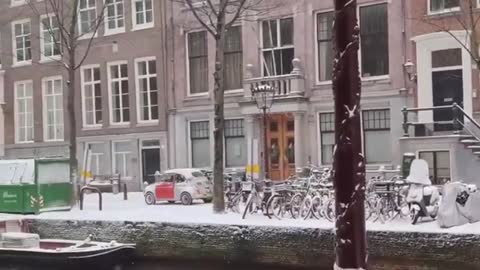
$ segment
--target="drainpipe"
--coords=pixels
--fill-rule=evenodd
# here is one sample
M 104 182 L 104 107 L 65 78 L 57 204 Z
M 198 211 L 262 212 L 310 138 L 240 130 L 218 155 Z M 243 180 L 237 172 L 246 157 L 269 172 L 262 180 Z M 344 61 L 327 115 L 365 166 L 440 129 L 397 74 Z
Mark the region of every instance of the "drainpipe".
M 404 67 L 403 69 L 403 64 L 405 64 L 407 60 L 407 42 L 406 23 L 407 17 L 406 19 L 407 14 L 406 9 L 406 0 L 402 0 L 401 2 L 402 14 L 402 41 L 403 61 L 402 65 L 403 83 L 403 88 L 408 91 L 407 86 L 408 88 L 407 81 L 406 71 Z
M 0 158 L 4 158 L 5 154 L 5 129 L 4 114 L 5 102 L 4 95 L 5 91 L 4 84 L 4 79 L 5 71 L 1 69 L 0 74 Z
M 169 168 L 172 168 L 177 165 L 176 162 L 176 141 L 174 141 L 176 137 L 176 123 L 175 119 L 176 103 L 176 87 L 175 89 L 176 81 L 175 49 L 175 34 L 174 13 L 173 2 L 169 3 L 170 12 L 169 17 L 170 27 L 170 31 L 166 31 L 167 33 L 170 32 L 171 47 L 169 48 L 173 51 L 168 52 L 168 45 L 166 51 L 170 57 L 169 59 L 171 66 L 171 76 L 172 74 L 171 83 L 171 102 L 168 97 L 169 95 L 167 93 L 167 125 L 168 157 Z M 170 118 L 170 113 L 172 114 Z M 167 20 L 165 23 L 167 24 Z

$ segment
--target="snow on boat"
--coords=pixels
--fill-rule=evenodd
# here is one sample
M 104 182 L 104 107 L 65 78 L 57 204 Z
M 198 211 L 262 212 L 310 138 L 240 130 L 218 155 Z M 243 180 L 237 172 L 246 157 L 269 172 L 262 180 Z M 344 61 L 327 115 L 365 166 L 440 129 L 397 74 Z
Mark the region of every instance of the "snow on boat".
M 0 261 L 5 261 L 17 263 L 31 263 L 45 265 L 71 265 L 76 267 L 81 266 L 93 265 L 97 266 L 111 266 L 124 264 L 130 262 L 134 255 L 135 245 L 131 244 L 123 244 L 113 241 L 108 243 L 92 241 L 90 236 L 84 241 L 49 239 L 40 239 L 39 234 L 23 233 L 18 232 L 8 233 L 1 234 L 0 240 Z

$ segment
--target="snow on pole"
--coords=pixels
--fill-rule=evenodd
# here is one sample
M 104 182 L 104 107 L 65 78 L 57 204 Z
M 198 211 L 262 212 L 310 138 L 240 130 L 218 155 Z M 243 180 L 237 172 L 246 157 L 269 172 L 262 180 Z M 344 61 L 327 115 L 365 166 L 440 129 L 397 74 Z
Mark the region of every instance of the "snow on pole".
M 335 100 L 335 134 L 334 167 L 334 177 L 336 205 L 336 225 L 335 229 L 336 237 L 336 261 L 334 269 L 367 269 L 367 260 L 364 204 L 365 190 L 365 163 L 361 145 L 361 128 L 360 107 L 361 85 L 359 74 L 358 52 L 359 48 L 359 29 L 356 12 L 357 0 L 335 0 L 335 17 L 333 29 L 335 48 L 335 55 L 333 73 L 333 88 Z

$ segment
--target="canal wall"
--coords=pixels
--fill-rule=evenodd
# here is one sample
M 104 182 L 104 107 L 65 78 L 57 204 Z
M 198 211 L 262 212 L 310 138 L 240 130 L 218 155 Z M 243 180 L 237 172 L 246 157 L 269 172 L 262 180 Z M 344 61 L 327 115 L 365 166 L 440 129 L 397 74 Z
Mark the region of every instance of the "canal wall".
M 76 221 L 35 219 L 29 221 L 31 231 L 39 234 L 43 238 L 60 238 L 81 240 L 91 234 L 97 241 L 108 241 L 115 240 L 119 242 L 136 243 L 139 255 L 151 259 L 209 260 L 227 262 L 255 263 L 297 267 L 310 267 L 318 269 L 332 269 L 332 267 L 325 268 L 325 265 L 332 266 L 334 259 L 334 234 L 332 230 L 324 230 L 312 228 L 296 228 L 252 226 L 189 224 L 138 222 Z M 369 231 L 368 236 L 370 270 L 429 270 L 480 269 L 480 235 L 459 234 Z

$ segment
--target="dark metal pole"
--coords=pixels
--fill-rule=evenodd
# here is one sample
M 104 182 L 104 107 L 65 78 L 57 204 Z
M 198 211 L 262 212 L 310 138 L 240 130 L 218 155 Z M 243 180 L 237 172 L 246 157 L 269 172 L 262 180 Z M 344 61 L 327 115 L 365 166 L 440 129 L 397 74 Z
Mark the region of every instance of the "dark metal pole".
M 452 107 L 452 111 L 453 119 L 452 118 L 454 134 L 459 134 L 461 130 L 460 117 L 459 113 L 458 104 L 457 103 L 453 103 Z
M 359 40 L 360 30 L 357 21 L 357 0 L 335 0 L 335 18 L 334 29 L 335 53 L 333 80 L 333 88 L 335 100 L 335 134 L 334 167 L 334 178 L 336 205 L 336 256 L 335 269 L 367 269 L 367 245 L 366 240 L 364 203 L 365 193 L 365 159 L 362 153 L 362 147 L 361 138 L 362 134 L 360 113 L 361 85 L 358 60 Z
M 263 109 L 263 127 L 264 147 L 264 163 L 265 179 L 268 179 L 269 177 L 269 157 L 268 150 L 267 131 L 267 109 L 265 106 Z
M 408 115 L 408 111 L 406 107 L 403 107 L 402 109 L 403 119 L 403 123 L 402 125 L 404 133 L 403 137 L 409 137 L 409 132 Z

